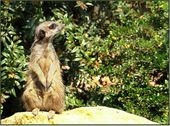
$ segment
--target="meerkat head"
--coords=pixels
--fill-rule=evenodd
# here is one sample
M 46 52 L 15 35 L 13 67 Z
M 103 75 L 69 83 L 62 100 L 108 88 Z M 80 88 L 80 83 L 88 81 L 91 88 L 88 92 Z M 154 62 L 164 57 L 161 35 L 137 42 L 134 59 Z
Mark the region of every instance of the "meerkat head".
M 64 27 L 64 24 L 60 24 L 53 21 L 46 21 L 42 23 L 41 23 L 36 27 L 35 32 L 35 40 L 39 41 L 40 40 L 48 40 L 48 41 L 53 39 L 55 35 L 56 35 L 61 32 L 61 31 Z

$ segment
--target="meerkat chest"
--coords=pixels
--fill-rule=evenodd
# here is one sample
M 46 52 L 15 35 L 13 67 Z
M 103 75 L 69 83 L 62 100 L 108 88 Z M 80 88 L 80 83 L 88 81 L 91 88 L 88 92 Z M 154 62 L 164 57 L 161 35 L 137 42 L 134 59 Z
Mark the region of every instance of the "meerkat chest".
M 41 56 L 38 61 L 38 63 L 42 70 L 45 76 L 46 75 L 47 75 L 48 72 L 50 67 L 53 62 L 53 58 L 51 57 L 52 53 L 51 55 L 50 51 L 46 50 L 48 51 L 44 51 L 44 52 Z

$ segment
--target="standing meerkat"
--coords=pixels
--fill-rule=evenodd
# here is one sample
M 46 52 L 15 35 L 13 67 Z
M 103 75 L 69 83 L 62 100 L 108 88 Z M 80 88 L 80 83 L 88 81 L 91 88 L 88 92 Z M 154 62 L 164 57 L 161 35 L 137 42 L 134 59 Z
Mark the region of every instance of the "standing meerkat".
M 57 55 L 53 46 L 52 42 L 55 36 L 56 35 L 60 33 L 64 26 L 63 24 L 59 24 L 53 21 L 47 21 L 40 24 L 36 27 L 34 41 L 31 48 L 31 52 L 29 66 L 28 68 L 27 81 L 26 85 L 25 90 L 23 93 L 22 99 L 25 107 L 27 111 L 31 111 L 36 115 L 39 110 L 43 110 L 52 112 L 54 114 L 55 112 L 60 113 L 64 110 L 64 86 L 62 80 L 61 72 L 60 67 L 60 63 Z

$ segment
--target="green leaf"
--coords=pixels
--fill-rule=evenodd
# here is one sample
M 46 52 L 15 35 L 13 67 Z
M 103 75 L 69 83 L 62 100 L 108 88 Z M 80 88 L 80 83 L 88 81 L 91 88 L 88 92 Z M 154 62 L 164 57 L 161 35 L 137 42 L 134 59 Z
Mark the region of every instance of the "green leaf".
M 3 52 L 2 51 L 2 55 L 5 57 L 10 57 L 9 53 Z
M 73 59 L 73 61 L 79 61 L 83 59 L 81 58 L 77 58 Z
M 75 49 L 74 47 L 72 51 L 71 49 L 71 53 L 74 53 L 78 51 L 79 49 L 79 47 L 75 47 Z
M 12 88 L 11 91 L 10 91 L 13 96 L 16 97 L 16 92 L 14 88 Z
M 85 3 L 86 5 L 93 6 L 93 4 L 91 3 Z

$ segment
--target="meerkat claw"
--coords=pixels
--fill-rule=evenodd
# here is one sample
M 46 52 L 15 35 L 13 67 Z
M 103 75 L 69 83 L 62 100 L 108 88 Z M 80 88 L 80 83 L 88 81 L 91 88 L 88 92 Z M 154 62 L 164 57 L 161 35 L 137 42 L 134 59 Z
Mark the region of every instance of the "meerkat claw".
M 32 110 L 32 114 L 35 116 L 37 116 L 40 110 L 37 108 L 36 108 Z
M 48 120 L 53 119 L 55 114 L 55 111 L 51 110 L 48 112 L 47 118 L 48 116 Z

